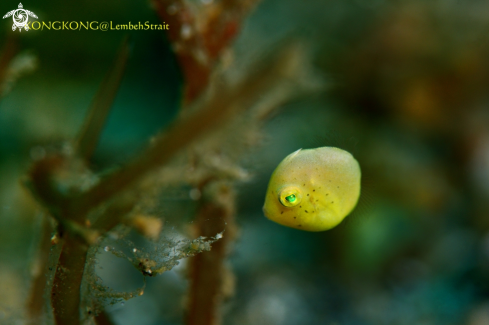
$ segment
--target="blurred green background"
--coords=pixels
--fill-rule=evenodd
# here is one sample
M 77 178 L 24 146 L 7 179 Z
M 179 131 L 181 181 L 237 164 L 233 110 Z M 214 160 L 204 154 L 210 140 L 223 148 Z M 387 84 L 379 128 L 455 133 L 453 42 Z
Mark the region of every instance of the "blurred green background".
M 265 126 L 263 145 L 251 152 L 241 163 L 254 174 L 252 180 L 238 186 L 238 222 L 241 232 L 229 261 L 237 279 L 235 297 L 224 306 L 224 324 L 251 325 L 337 324 L 346 325 L 410 324 L 489 325 L 489 4 L 483 1 L 289 0 L 263 0 L 250 15 L 234 44 L 236 61 L 257 57 L 280 44 L 299 40 L 310 50 L 315 69 L 329 84 L 324 91 L 290 102 Z M 18 34 L 22 53 L 35 58 L 37 69 L 19 78 L 0 102 L 0 323 L 21 320 L 40 228 L 39 211 L 19 181 L 42 146 L 49 148 L 75 136 L 91 101 L 127 33 L 119 31 L 31 31 Z M 361 203 L 355 213 L 335 229 L 321 233 L 308 233 L 283 227 L 266 220 L 261 211 L 268 179 L 275 166 L 287 155 L 298 148 L 338 146 L 351 152 L 361 163 L 364 181 Z M 156 31 L 131 31 L 132 57 L 94 159 L 95 171 L 123 163 L 144 147 L 150 137 L 176 117 L 182 86 L 181 74 L 164 33 Z M 145 295 L 107 308 L 118 324 L 182 324 L 186 283 L 183 266 L 149 280 Z M 51 1 L 23 3 L 23 7 L 36 13 L 41 20 L 111 21 L 121 23 L 140 21 L 160 22 L 147 1 L 71 2 Z M 100 257 L 99 274 L 111 288 L 130 291 L 142 284 L 142 276 L 126 261 L 109 254 Z M 11 32 L 11 18 L 0 21 L 0 47 Z M 192 202 L 182 189 L 167 201 Z M 18 2 L 1 1 L 1 14 L 17 8 Z

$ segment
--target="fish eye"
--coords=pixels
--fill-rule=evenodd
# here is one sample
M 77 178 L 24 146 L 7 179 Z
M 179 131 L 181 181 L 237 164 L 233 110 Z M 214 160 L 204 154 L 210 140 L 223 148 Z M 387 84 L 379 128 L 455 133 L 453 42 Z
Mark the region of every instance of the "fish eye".
M 286 207 L 292 207 L 298 205 L 301 201 L 302 197 L 301 193 L 299 189 L 295 187 L 288 187 L 280 191 L 279 196 L 279 200 L 282 205 Z
M 295 194 L 292 194 L 290 195 L 285 198 L 289 203 L 294 203 L 296 200 L 297 199 Z

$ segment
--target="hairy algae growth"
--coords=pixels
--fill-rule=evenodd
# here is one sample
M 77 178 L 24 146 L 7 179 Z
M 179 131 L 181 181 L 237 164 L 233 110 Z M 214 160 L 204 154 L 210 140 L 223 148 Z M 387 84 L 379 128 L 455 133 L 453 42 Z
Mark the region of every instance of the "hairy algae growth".
M 144 278 L 143 286 L 129 291 L 117 291 L 111 288 L 103 282 L 102 278 L 97 275 L 96 268 L 99 263 L 98 259 L 105 253 L 110 253 L 131 263 L 142 275 L 151 277 L 170 270 L 177 266 L 182 259 L 194 256 L 199 253 L 211 250 L 211 244 L 224 237 L 222 233 L 217 234 L 216 236 L 211 238 L 201 237 L 191 240 L 183 237 L 175 232 L 171 233 L 167 232 L 164 237 L 156 241 L 148 240 L 139 245 L 127 238 L 130 229 L 126 227 L 122 227 L 119 231 L 113 233 L 102 241 L 100 246 L 96 246 L 89 250 L 87 261 L 86 272 L 82 286 L 83 290 L 83 296 L 95 298 L 96 299 L 85 299 L 83 302 L 84 309 L 88 311 L 86 316 L 90 317 L 92 313 L 99 314 L 107 304 L 114 304 L 128 300 L 143 295 L 145 290 L 146 282 Z

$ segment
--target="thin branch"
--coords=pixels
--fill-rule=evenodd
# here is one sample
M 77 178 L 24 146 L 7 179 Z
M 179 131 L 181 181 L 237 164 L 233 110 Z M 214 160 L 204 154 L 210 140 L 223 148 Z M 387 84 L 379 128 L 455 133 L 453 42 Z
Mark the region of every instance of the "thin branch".
M 50 239 L 53 231 L 54 230 L 48 215 L 42 214 L 43 221 L 42 219 L 41 235 L 38 254 L 37 253 L 35 264 L 35 272 L 32 283 L 29 296 L 27 302 L 27 310 L 29 318 L 33 323 L 38 322 L 42 314 L 44 307 L 46 304 L 44 297 L 46 288 L 47 278 L 46 271 L 48 266 L 51 243 Z
M 66 159 L 60 155 L 52 155 L 36 162 L 31 168 L 28 173 L 28 177 L 24 182 L 24 184 L 38 201 L 43 206 L 49 211 L 49 214 L 59 222 L 63 222 L 62 215 L 66 214 L 67 206 L 67 199 L 53 186 L 53 172 L 57 170 L 62 170 L 65 163 L 66 163 Z
M 121 83 L 128 60 L 130 50 L 128 38 L 126 38 L 111 69 L 105 78 L 93 100 L 85 121 L 82 130 L 75 143 L 75 149 L 80 157 L 89 161 L 97 145 L 114 100 Z
M 198 236 L 213 236 L 224 231 L 223 238 L 213 244 L 212 250 L 202 253 L 191 258 L 189 267 L 190 267 L 189 277 L 191 281 L 189 291 L 189 300 L 186 323 L 188 325 L 215 325 L 220 324 L 220 310 L 221 304 L 227 293 L 232 292 L 232 285 L 228 279 L 231 275 L 226 270 L 225 262 L 229 249 L 229 244 L 233 242 L 236 227 L 234 222 L 235 206 L 234 190 L 230 187 L 215 182 L 206 187 L 218 185 L 219 187 L 213 201 L 203 203 L 199 210 L 199 213 L 196 219 L 196 230 Z
M 97 237 L 102 233 L 110 230 L 118 224 L 133 208 L 137 198 L 134 196 L 131 198 L 126 198 L 119 200 L 109 206 L 103 215 L 95 222 L 91 228 L 96 236 L 90 240 L 84 238 L 74 231 L 66 231 L 62 249 L 55 275 L 52 290 L 51 297 L 56 323 L 57 325 L 71 324 L 75 325 L 79 324 L 79 309 L 82 279 L 88 250 L 88 243 L 94 243 Z M 112 324 L 106 315 L 103 313 L 96 317 L 96 324 Z M 96 232 L 99 229 L 101 233 Z
M 55 321 L 57 325 L 80 325 L 80 287 L 84 271 L 88 248 L 86 244 L 68 232 L 63 235 L 63 245 L 57 266 L 51 294 L 51 301 L 53 309 Z

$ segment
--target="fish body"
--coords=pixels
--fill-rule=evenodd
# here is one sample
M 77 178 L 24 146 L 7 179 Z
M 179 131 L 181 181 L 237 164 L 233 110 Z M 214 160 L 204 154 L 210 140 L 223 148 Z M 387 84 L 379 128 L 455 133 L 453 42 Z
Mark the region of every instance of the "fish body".
M 290 154 L 277 166 L 270 179 L 263 209 L 265 216 L 269 219 L 282 225 L 306 231 L 322 231 L 330 229 L 336 226 L 356 207 L 360 194 L 360 186 L 361 172 L 359 164 L 349 152 L 333 147 L 322 147 L 313 149 L 300 149 Z

